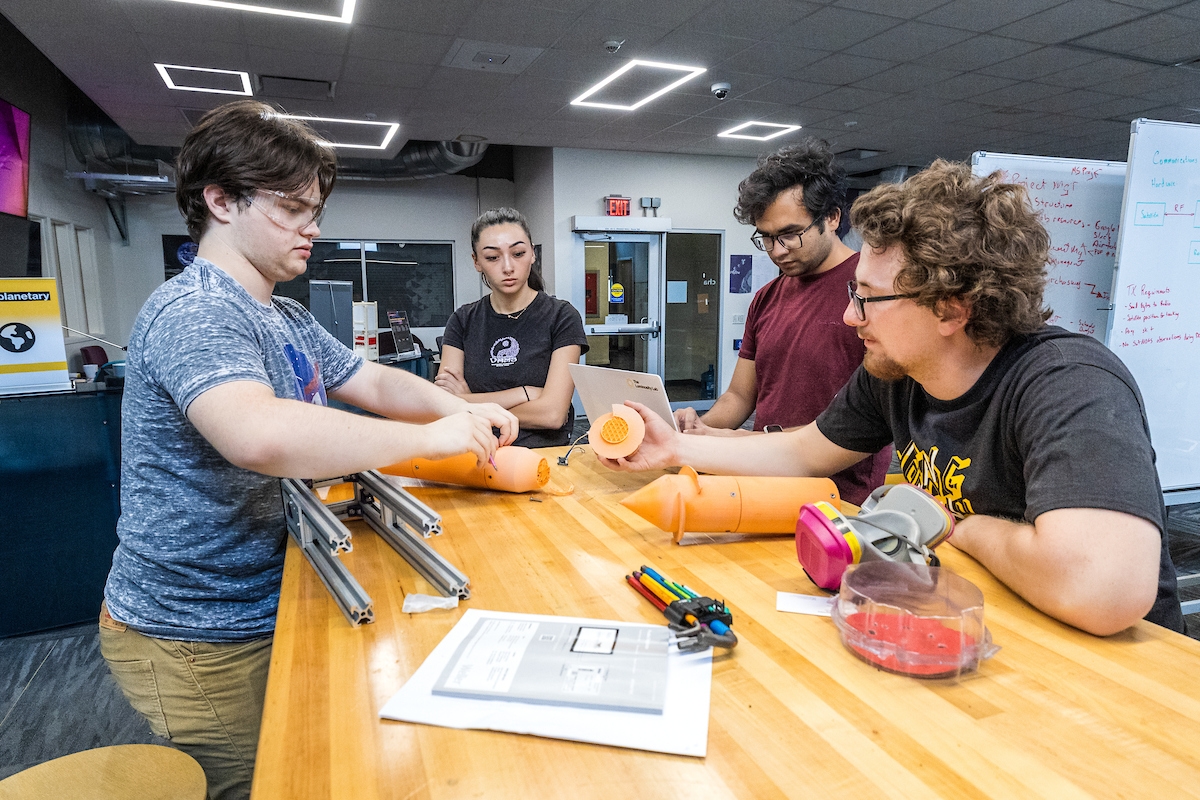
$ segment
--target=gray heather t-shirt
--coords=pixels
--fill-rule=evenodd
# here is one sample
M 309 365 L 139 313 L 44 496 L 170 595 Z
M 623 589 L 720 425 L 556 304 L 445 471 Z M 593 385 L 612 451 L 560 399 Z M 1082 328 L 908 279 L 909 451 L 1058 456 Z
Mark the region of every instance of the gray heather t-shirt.
M 362 359 L 334 339 L 294 300 L 273 296 L 271 306 L 262 305 L 224 271 L 199 257 L 185 271 L 156 290 L 141 309 L 130 337 L 122 412 L 121 515 L 118 522 L 119 543 L 104 593 L 111 616 L 150 636 L 191 641 L 240 641 L 273 633 L 284 559 L 286 531 L 278 479 L 238 468 L 224 459 L 185 417 L 190 404 L 205 391 L 230 381 L 254 381 L 270 386 L 277 397 L 325 404 L 327 391 L 341 386 L 362 366 Z

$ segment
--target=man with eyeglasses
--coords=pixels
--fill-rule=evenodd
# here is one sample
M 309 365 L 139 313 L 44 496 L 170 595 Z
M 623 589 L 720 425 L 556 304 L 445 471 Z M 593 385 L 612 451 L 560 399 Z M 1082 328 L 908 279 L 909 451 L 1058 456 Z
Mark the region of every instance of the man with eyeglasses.
M 438 458 L 472 452 L 481 464 L 517 434 L 517 419 L 497 405 L 472 405 L 407 372 L 367 362 L 333 338 L 296 301 L 271 295 L 276 284 L 303 274 L 337 170 L 334 155 L 309 128 L 256 101 L 240 101 L 208 112 L 188 135 L 177 158 L 177 201 L 199 250 L 193 264 L 154 292 L 140 311 L 130 335 L 122 413 L 121 513 L 115 552 L 100 617 L 100 650 L 127 698 L 154 731 L 197 759 L 205 771 L 210 799 L 249 797 L 287 540 L 279 477 L 324 478 L 345 475 L 416 457 Z M 378 414 L 377 419 L 327 408 L 327 395 Z
M 615 469 L 645 469 L 683 463 L 715 474 L 830 475 L 890 441 L 895 445 L 905 480 L 934 494 L 959 519 L 950 543 L 979 561 L 1018 594 L 1049 615 L 1096 635 L 1116 634 L 1143 618 L 1176 631 L 1184 631 L 1173 566 L 1166 546 L 1164 505 L 1142 399 L 1132 376 L 1116 356 L 1095 339 L 1044 324 L 1051 312 L 1042 305 L 1050 241 L 1022 186 L 1002 182 L 1000 173 L 976 179 L 968 165 L 939 161 L 904 183 L 879 186 L 856 201 L 850 217 L 865 243 L 844 310 L 844 320 L 867 346 L 863 364 L 814 423 L 786 435 L 736 439 L 683 436 L 640 407 L 648 428 L 644 442 L 632 458 L 604 462 Z
M 841 323 L 846 281 L 852 278 L 859 256 L 837 236 L 846 197 L 846 178 L 826 143 L 811 137 L 760 159 L 756 168 L 739 186 L 739 198 L 733 214 L 741 223 L 755 226 L 752 244 L 769 255 L 782 274 L 762 288 L 752 300 L 746 319 L 741 348 L 729 387 L 702 418 L 690 407 L 675 412 L 680 431 L 719 436 L 750 435 L 739 427 L 754 413 L 754 433 L 790 430 L 814 421 L 862 361 L 865 348 L 853 331 Z M 858 504 L 884 480 L 891 451 L 887 448 L 832 476 L 843 498 Z

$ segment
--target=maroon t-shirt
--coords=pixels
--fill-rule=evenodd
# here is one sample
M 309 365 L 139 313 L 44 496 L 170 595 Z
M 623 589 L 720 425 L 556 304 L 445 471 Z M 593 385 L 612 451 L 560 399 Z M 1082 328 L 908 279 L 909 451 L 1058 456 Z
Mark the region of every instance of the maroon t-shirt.
M 822 413 L 862 362 L 865 349 L 855 330 L 841 320 L 848 301 L 846 285 L 854 276 L 859 256 L 857 252 L 836 267 L 821 274 L 798 277 L 781 276 L 766 284 L 754 297 L 748 311 L 740 356 L 755 363 L 757 387 L 755 430 L 760 430 L 769 423 L 787 428 L 809 424 Z M 859 505 L 871 490 L 883 484 L 891 452 L 890 447 L 833 477 L 843 499 Z

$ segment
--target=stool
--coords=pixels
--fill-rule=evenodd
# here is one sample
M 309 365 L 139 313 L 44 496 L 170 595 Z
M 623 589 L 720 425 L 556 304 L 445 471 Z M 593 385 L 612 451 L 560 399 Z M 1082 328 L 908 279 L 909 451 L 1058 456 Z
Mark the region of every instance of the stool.
M 75 800 L 206 800 L 206 778 L 201 767 L 191 756 L 173 748 L 157 745 L 134 744 L 97 748 L 65 756 L 34 766 L 0 781 L 0 800 L 43 800 L 47 798 L 71 798 Z

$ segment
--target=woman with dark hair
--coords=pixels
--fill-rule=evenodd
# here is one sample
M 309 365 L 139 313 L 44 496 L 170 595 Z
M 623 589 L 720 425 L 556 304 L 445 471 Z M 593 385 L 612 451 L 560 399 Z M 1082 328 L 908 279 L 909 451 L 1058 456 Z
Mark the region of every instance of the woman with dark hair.
M 437 385 L 469 401 L 496 403 L 509 410 L 519 419 L 521 431 L 514 444 L 530 447 L 558 446 L 568 444 L 575 419 L 571 403 L 574 387 L 567 364 L 576 363 L 588 347 L 579 312 L 567 302 L 546 295 L 540 274 L 533 270 L 534 252 L 528 224 L 522 215 L 510 207 L 487 210 L 475 222 L 471 230 L 472 260 L 491 293 L 456 310 L 446 325 Z

